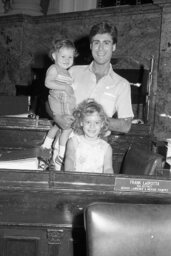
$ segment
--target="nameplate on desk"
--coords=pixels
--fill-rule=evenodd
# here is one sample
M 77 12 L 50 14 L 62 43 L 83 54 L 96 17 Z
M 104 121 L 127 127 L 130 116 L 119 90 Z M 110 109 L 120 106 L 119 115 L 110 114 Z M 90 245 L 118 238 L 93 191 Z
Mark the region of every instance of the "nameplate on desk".
M 134 178 L 122 177 L 124 178 L 118 177 L 115 178 L 114 190 L 117 191 L 137 192 L 162 193 L 171 193 L 171 180 L 164 180 L 150 179 Z

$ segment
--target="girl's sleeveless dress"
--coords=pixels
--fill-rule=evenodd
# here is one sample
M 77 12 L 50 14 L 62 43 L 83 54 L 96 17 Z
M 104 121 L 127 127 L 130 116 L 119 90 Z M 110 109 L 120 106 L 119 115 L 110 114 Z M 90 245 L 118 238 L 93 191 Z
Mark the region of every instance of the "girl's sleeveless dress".
M 104 159 L 107 150 L 109 146 L 109 144 L 105 141 L 99 138 L 97 140 L 93 141 L 86 140 L 82 135 L 80 136 L 75 134 L 72 138 L 73 142 L 74 142 L 75 152 L 75 167 L 74 171 L 83 172 L 103 173 Z

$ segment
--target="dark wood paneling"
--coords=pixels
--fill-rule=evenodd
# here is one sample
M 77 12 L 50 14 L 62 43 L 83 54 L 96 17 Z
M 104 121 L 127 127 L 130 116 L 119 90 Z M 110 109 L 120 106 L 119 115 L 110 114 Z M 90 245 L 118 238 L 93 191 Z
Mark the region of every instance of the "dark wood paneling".
M 115 175 L 109 175 L 88 174 L 72 173 L 68 173 L 56 172 L 52 170 L 49 172 L 38 172 L 33 171 L 25 172 L 21 170 L 0 170 L 0 255 L 7 256 L 19 255 L 23 252 L 21 255 L 54 256 L 86 256 L 86 250 L 85 235 L 83 213 L 87 205 L 93 202 L 103 202 L 130 203 L 142 203 L 171 204 L 171 194 L 136 192 L 126 192 L 114 191 Z M 28 250 L 28 254 L 24 253 Z
M 1 148 L 6 147 L 10 147 L 14 148 L 21 147 L 23 148 L 40 146 L 43 142 L 47 132 L 50 129 L 51 125 L 51 121 L 47 119 L 35 119 L 11 117 L 0 117 L 0 146 Z
M 51 126 L 51 121 L 47 119 L 40 119 L 16 118 L 8 118 L 4 117 L 0 119 L 0 160 L 9 159 L 13 159 L 25 158 L 29 155 L 34 157 L 39 155 L 39 147 L 43 142 L 47 132 Z M 151 127 L 148 125 L 133 124 L 131 129 L 128 134 L 124 134 L 116 133 L 112 132 L 111 136 L 108 138 L 108 142 L 112 145 L 113 151 L 113 164 L 115 173 L 119 173 L 120 167 L 125 153 L 130 145 L 137 143 L 144 147 L 151 148 Z M 12 150 L 17 147 L 19 149 Z M 29 151 L 28 148 L 32 148 Z

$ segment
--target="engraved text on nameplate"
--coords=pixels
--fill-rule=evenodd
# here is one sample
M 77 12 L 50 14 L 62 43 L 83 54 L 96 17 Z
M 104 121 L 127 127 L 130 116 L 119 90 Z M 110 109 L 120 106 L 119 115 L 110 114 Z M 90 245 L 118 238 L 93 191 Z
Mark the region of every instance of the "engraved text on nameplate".
M 150 179 L 132 178 L 123 177 L 125 178 L 116 177 L 115 179 L 114 190 L 117 191 L 125 191 L 142 192 L 161 193 L 171 193 L 171 180 L 162 180 Z

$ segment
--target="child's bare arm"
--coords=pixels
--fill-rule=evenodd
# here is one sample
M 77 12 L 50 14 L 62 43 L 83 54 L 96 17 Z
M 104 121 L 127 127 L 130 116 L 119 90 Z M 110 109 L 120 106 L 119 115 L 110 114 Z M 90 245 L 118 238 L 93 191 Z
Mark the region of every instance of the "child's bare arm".
M 109 146 L 106 152 L 104 159 L 104 173 L 109 173 L 114 174 L 112 159 L 112 148 L 109 144 Z
M 71 82 L 70 84 L 67 80 L 57 79 L 57 74 L 58 76 L 56 69 L 54 65 L 52 65 L 47 71 L 45 81 L 45 86 L 50 89 L 56 89 L 54 90 L 64 91 L 68 94 L 73 94 L 74 92 L 72 87 L 71 86 Z
M 75 149 L 74 145 L 73 140 L 71 137 L 68 141 L 66 148 L 66 152 L 64 166 L 64 171 L 74 171 L 75 167 L 74 161 L 75 159 Z

